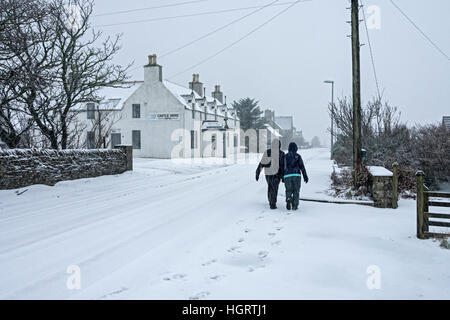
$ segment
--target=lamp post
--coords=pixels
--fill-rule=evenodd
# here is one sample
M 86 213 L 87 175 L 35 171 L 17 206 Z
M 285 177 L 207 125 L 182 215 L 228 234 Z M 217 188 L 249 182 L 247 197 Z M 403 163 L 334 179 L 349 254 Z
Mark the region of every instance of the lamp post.
M 323 82 L 327 84 L 331 84 L 332 88 L 331 99 L 331 145 L 330 150 L 331 156 L 330 154 L 330 159 L 333 159 L 333 153 L 332 155 L 333 150 L 334 140 L 333 141 L 334 127 L 334 121 L 333 117 L 334 113 L 334 81 L 330 80 L 327 80 Z

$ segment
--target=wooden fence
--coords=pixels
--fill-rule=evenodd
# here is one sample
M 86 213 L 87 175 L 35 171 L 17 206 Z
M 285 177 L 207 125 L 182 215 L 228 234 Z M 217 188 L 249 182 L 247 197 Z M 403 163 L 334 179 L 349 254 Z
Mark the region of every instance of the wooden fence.
M 450 222 L 446 222 L 431 220 L 429 219 L 446 219 L 450 220 L 450 213 L 434 213 L 430 212 L 430 207 L 450 207 L 450 202 L 442 201 L 433 198 L 450 198 L 450 193 L 446 192 L 431 191 L 423 184 L 424 178 L 424 174 L 421 170 L 416 173 L 417 193 L 417 237 L 420 239 L 426 239 L 432 237 L 446 237 L 450 236 L 450 233 L 437 233 L 429 232 L 429 226 L 444 227 L 450 227 Z

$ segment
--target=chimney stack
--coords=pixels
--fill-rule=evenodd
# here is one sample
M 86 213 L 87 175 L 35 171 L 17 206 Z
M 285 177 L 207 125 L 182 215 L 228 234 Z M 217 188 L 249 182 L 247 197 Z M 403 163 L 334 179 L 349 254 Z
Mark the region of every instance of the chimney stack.
M 224 102 L 224 95 L 222 91 L 221 93 L 221 89 L 220 85 L 216 85 L 215 87 L 215 91 L 213 92 L 212 93 L 213 98 L 217 99 L 219 101 L 223 104 Z
M 200 96 L 203 97 L 204 94 L 203 83 L 199 81 L 199 74 L 193 74 L 193 81 L 189 83 L 189 88 L 194 91 Z
M 268 121 L 275 121 L 275 111 L 273 111 L 268 109 L 266 110 L 265 111 L 265 119 Z
M 148 56 L 148 65 L 144 66 L 144 82 L 146 83 L 157 82 L 161 82 L 163 81 L 162 70 L 162 66 L 158 65 L 157 62 L 157 56 L 158 55 L 154 54 Z

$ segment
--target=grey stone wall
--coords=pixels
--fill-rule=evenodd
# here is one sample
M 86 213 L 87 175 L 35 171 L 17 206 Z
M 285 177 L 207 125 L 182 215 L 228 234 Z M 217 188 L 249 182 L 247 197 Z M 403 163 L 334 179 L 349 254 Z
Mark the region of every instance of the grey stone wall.
M 108 175 L 120 174 L 130 169 L 130 155 L 126 154 L 130 148 L 123 147 L 113 150 L 52 150 L 28 149 L 0 150 L 0 189 L 14 189 L 36 184 L 54 185 L 60 181 L 70 180 Z
M 381 208 L 394 208 L 393 180 L 393 176 L 372 176 L 372 194 L 375 206 Z

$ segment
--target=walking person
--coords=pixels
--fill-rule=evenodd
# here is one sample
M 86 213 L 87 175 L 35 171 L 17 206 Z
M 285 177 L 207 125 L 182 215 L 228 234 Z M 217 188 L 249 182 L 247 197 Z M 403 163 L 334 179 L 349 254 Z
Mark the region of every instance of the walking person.
M 283 180 L 283 162 L 285 154 L 281 149 L 281 142 L 277 139 L 272 140 L 272 145 L 270 149 L 266 150 L 256 170 L 256 181 L 258 181 L 262 169 L 264 169 L 264 172 L 268 186 L 268 199 L 271 210 L 277 209 L 277 205 L 276 207 L 278 192 L 280 181 Z
M 288 153 L 285 155 L 283 163 L 284 168 L 283 172 L 284 176 L 283 175 L 286 191 L 286 206 L 287 210 L 297 210 L 299 203 L 299 196 L 301 185 L 301 176 L 303 175 L 304 182 L 308 183 L 309 180 L 307 174 L 302 157 L 297 153 L 298 149 L 297 144 L 293 142 L 289 144 Z

